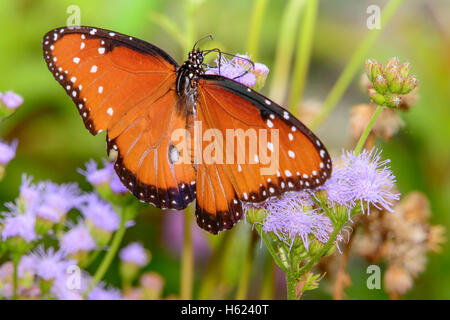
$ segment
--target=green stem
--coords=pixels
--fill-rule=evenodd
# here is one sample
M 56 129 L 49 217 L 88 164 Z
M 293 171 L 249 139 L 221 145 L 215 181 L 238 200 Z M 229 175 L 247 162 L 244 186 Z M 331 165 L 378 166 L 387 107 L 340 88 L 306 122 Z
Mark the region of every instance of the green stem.
M 276 48 L 275 59 L 271 79 L 269 97 L 275 101 L 283 104 L 287 92 L 289 76 L 291 70 L 292 58 L 294 50 L 296 27 L 298 23 L 300 15 L 304 7 L 306 0 L 289 0 L 288 4 L 285 7 L 281 20 L 281 24 L 278 36 L 278 40 Z
M 404 0 L 391 0 L 384 8 L 381 17 L 381 28 L 372 30 L 369 33 L 356 50 L 342 73 L 325 100 L 322 108 L 320 112 L 312 122 L 310 128 L 314 130 L 326 119 L 341 98 L 354 76 L 362 64 L 370 48 L 376 40 L 384 26 L 386 25 L 403 1 Z
M 289 109 L 293 114 L 298 116 L 299 109 L 298 106 L 302 97 L 305 85 L 308 68 L 310 60 L 313 38 L 317 14 L 318 8 L 318 0 L 308 0 L 305 9 L 303 19 L 300 26 L 295 66 L 289 100 Z
M 259 48 L 261 28 L 268 1 L 266 0 L 254 0 L 252 12 L 252 17 L 251 17 L 249 30 L 247 44 L 248 42 L 248 54 L 251 55 L 252 59 L 256 61 L 259 53 Z
M 127 207 L 122 210 L 121 219 L 120 223 L 119 228 L 115 233 L 112 240 L 111 244 L 108 250 L 98 268 L 95 273 L 92 281 L 87 289 L 83 295 L 85 299 L 89 293 L 95 286 L 99 281 L 101 281 L 109 268 L 113 260 L 116 255 L 124 236 L 126 229 L 126 222 L 128 219 L 128 210 L 133 207 Z
M 301 268 L 300 269 L 297 275 L 298 279 L 299 278 L 304 274 L 310 270 L 318 261 L 321 258 L 326 254 L 334 243 L 335 240 L 342 228 L 343 224 L 342 224 L 335 226 L 334 230 L 327 242 L 319 252 L 319 253 L 310 259 L 306 265 Z
M 272 239 L 269 239 L 266 233 L 261 231 L 257 229 L 263 240 L 269 252 L 277 265 L 286 273 L 288 272 L 288 268 L 285 263 L 283 263 L 275 250 L 272 245 L 271 240 Z
M 368 124 L 364 130 L 355 148 L 355 155 L 358 155 L 361 151 L 367 139 L 374 124 L 384 108 L 384 106 L 380 105 L 378 105 Z
M 255 233 L 251 231 L 250 236 L 250 242 L 248 246 L 243 268 L 241 272 L 237 291 L 236 295 L 235 300 L 242 300 L 246 299 L 253 265 L 254 259 L 255 248 L 257 241 L 257 237 Z
M 191 222 L 193 206 L 189 206 L 185 211 L 183 237 L 184 237 L 183 244 L 182 256 L 181 261 L 181 271 L 180 294 L 180 298 L 183 300 L 187 300 L 192 299 L 193 279 L 194 261 L 193 256 L 192 233 Z
M 17 254 L 13 254 L 13 298 L 11 299 L 16 300 L 18 299 L 18 265 L 21 258 L 21 255 Z
M 286 277 L 287 293 L 287 299 L 290 300 L 297 300 L 297 294 L 296 290 L 297 284 L 297 280 L 293 272 L 290 271 L 286 273 Z

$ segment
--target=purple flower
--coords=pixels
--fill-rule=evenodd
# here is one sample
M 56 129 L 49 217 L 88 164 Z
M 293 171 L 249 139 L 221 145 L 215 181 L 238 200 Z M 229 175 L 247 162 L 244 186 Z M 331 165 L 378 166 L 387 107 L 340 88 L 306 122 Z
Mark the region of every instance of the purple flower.
M 32 207 L 40 201 L 40 193 L 41 195 L 43 185 L 38 185 L 32 184 L 32 177 L 28 177 L 25 173 L 23 174 L 22 175 L 22 183 L 20 187 L 20 193 L 19 198 L 24 204 L 26 209 Z
M 100 284 L 96 285 L 88 295 L 88 300 L 121 300 L 123 299 L 121 294 L 119 290 L 114 288 L 110 288 L 106 289 L 103 283 L 98 283 Z
M 110 162 L 105 159 L 102 160 L 104 167 L 102 168 L 98 168 L 97 162 L 92 159 L 86 163 L 86 170 L 78 169 L 78 172 L 85 176 L 87 181 L 94 186 L 100 186 L 109 183 L 110 187 L 113 192 L 117 194 L 126 193 L 128 190 L 123 184 L 120 179 L 117 175 L 114 170 L 114 163 Z
M 146 251 L 142 245 L 142 244 L 135 242 L 131 243 L 120 251 L 119 256 L 122 261 L 134 264 L 140 267 L 144 267 L 149 261 L 149 257 Z
M 122 194 L 127 192 L 128 190 L 121 181 L 118 175 L 114 172 L 110 182 L 110 187 L 113 192 L 117 194 Z
M 220 64 L 219 62 L 219 58 L 215 60 L 217 67 L 208 68 L 206 71 L 206 74 L 219 75 L 236 81 L 246 86 L 250 87 L 254 87 L 256 83 L 256 75 L 249 71 L 253 67 L 249 60 L 248 56 L 238 54 L 231 59 L 228 59 L 223 55 L 220 56 Z
M 23 98 L 19 95 L 11 91 L 7 91 L 4 95 L 0 96 L 1 100 L 2 99 L 5 106 L 10 109 L 15 109 L 19 107 L 23 102 Z
M 35 261 L 35 269 L 36 275 L 45 280 L 53 280 L 62 276 L 65 275 L 67 268 L 71 265 L 77 264 L 74 261 L 66 259 L 64 252 L 60 250 L 55 252 L 51 246 L 46 252 L 43 246 L 41 246 L 33 253 Z
M 82 300 L 84 292 L 88 287 L 93 278 L 86 272 L 75 268 L 71 271 L 69 267 L 68 272 L 55 279 L 51 289 L 52 295 L 56 298 L 60 300 Z
M 4 241 L 9 238 L 14 237 L 19 237 L 23 238 L 26 242 L 30 242 L 36 240 L 37 236 L 34 229 L 35 227 L 35 216 L 29 212 L 25 213 L 21 213 L 18 207 L 10 202 L 5 205 L 10 209 L 10 212 L 4 212 L 3 214 L 4 218 L 2 223 L 3 225 L 3 229 L 1 232 L 3 242 Z
M 77 184 L 71 183 L 59 185 L 49 181 L 41 182 L 38 188 L 42 190 L 41 193 L 40 205 L 36 210 L 37 215 L 55 222 L 59 222 L 61 218 L 67 214 L 69 210 L 76 207 L 80 195 L 80 191 Z
M 21 278 L 27 275 L 34 275 L 35 271 L 35 259 L 33 255 L 29 254 L 30 255 L 25 255 L 21 257 L 18 267 L 18 274 L 19 278 Z
M 114 231 L 118 229 L 120 220 L 119 216 L 114 210 L 112 206 L 107 202 L 98 197 L 96 194 L 90 194 L 83 196 L 79 208 L 84 217 L 92 222 L 95 226 L 108 231 Z
M 95 249 L 96 245 L 95 241 L 91 236 L 88 229 L 84 223 L 80 222 L 66 233 L 62 237 L 60 241 L 60 246 L 63 251 L 68 254 L 74 254 L 78 252 L 88 252 Z
M 85 176 L 87 181 L 94 186 L 98 186 L 104 184 L 109 183 L 114 173 L 113 164 L 104 159 L 103 160 L 104 168 L 98 168 L 97 162 L 91 158 L 86 164 L 86 170 L 78 169 L 77 171 L 81 174 Z
M 318 210 L 310 209 L 311 201 L 308 194 L 304 192 L 286 194 L 276 201 L 268 201 L 266 208 L 267 214 L 263 222 L 262 231 L 275 233 L 280 240 L 291 246 L 293 245 L 295 238 L 299 237 L 308 251 L 310 238 L 312 237 L 323 243 L 327 242 L 329 236 L 329 232 L 333 227 L 332 223 L 326 215 L 317 213 Z
M 15 157 L 18 144 L 18 140 L 16 139 L 9 144 L 1 140 L 0 141 L 0 165 L 4 165 L 3 166 L 7 164 Z
M 364 213 L 364 202 L 367 207 L 367 213 L 370 214 L 370 204 L 379 209 L 383 208 L 386 210 L 392 212 L 392 201 L 399 199 L 399 194 L 393 192 L 395 178 L 388 164 L 391 160 L 381 160 L 381 151 L 374 149 L 371 151 L 364 150 L 357 156 L 352 152 L 347 152 L 343 153 L 342 158 L 344 163 L 342 167 L 334 169 L 333 175 L 327 182 L 323 188 L 327 191 L 329 201 L 333 204 L 343 205 L 351 209 L 360 203 Z

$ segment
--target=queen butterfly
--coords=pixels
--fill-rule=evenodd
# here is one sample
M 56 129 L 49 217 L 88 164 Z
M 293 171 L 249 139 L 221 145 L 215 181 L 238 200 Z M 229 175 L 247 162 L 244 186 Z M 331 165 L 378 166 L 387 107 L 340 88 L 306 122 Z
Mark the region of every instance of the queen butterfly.
M 283 108 L 264 96 L 237 82 L 219 75 L 206 75 L 203 68 L 204 51 L 194 47 L 185 63 L 179 66 L 173 58 L 159 48 L 144 41 L 112 31 L 89 27 L 56 28 L 45 35 L 43 41 L 44 57 L 50 71 L 75 103 L 87 129 L 94 135 L 104 130 L 107 132 L 107 152 L 117 152 L 115 170 L 126 187 L 139 199 L 165 209 L 183 209 L 196 198 L 196 218 L 199 226 L 214 234 L 224 229 L 230 229 L 241 218 L 243 211 L 242 202 L 258 203 L 286 192 L 314 188 L 324 183 L 331 173 L 331 158 L 319 139 L 298 120 Z M 227 157 L 228 162 L 208 161 L 199 162 L 192 154 L 198 151 L 202 154 L 209 146 L 196 150 L 195 132 L 198 121 L 202 125 L 197 130 L 202 136 L 212 129 L 224 135 L 230 130 L 245 132 L 249 130 L 269 130 L 271 141 L 258 144 L 259 154 L 248 145 L 237 142 L 235 151 L 222 142 L 216 145 L 215 155 L 222 151 Z M 193 152 L 181 152 L 171 136 L 177 130 L 185 130 L 188 142 L 194 145 Z M 269 155 L 278 154 L 275 170 L 262 174 L 263 163 L 258 159 L 263 149 Z M 278 136 L 278 146 L 273 145 L 274 131 Z M 189 161 L 178 161 L 179 157 L 188 155 Z M 238 162 L 239 155 L 244 161 Z

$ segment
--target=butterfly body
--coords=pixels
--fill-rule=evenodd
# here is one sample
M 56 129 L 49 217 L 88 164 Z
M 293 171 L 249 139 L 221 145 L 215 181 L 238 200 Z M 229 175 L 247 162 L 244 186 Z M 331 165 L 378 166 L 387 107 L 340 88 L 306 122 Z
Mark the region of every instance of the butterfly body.
M 212 233 L 231 228 L 243 215 L 243 202 L 259 203 L 287 192 L 319 187 L 331 174 L 331 160 L 321 141 L 290 113 L 266 97 L 235 81 L 218 75 L 205 74 L 203 67 L 203 51 L 194 48 L 189 54 L 187 60 L 180 66 L 164 51 L 144 41 L 112 31 L 89 27 L 71 27 L 52 30 L 44 36 L 43 44 L 44 56 L 50 71 L 75 103 L 87 129 L 94 135 L 102 131 L 107 131 L 107 151 L 115 150 L 118 155 L 114 167 L 123 184 L 139 199 L 165 209 L 183 209 L 196 199 L 196 216 L 198 225 Z

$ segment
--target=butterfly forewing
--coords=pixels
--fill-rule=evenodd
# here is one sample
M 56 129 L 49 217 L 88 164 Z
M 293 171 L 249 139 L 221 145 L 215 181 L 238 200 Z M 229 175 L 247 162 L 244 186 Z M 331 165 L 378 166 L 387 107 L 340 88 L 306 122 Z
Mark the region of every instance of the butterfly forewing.
M 108 151 L 113 150 L 118 153 L 115 169 L 124 184 L 140 200 L 150 202 L 162 208 L 183 209 L 195 198 L 195 172 L 191 164 L 172 164 L 168 158 L 168 150 L 171 144 L 170 137 L 170 130 L 186 127 L 186 118 L 175 110 L 177 99 L 175 92 L 176 62 L 162 50 L 148 43 L 123 34 L 97 28 L 85 27 L 71 27 L 52 30 L 44 36 L 43 44 L 44 56 L 49 69 L 75 103 L 83 119 L 87 129 L 93 134 L 106 130 Z

